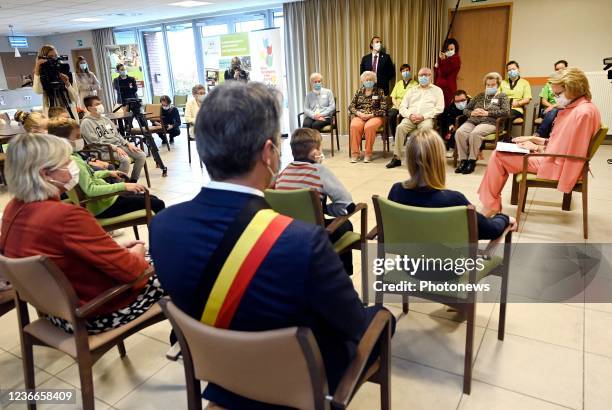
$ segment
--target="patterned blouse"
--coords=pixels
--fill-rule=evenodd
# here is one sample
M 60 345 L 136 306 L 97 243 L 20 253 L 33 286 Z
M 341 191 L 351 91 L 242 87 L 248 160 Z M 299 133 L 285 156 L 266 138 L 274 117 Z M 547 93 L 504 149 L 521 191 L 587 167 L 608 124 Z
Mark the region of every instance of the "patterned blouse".
M 349 108 L 350 113 L 354 115 L 358 112 L 366 114 L 372 114 L 377 117 L 387 116 L 388 102 L 383 89 L 375 86 L 371 95 L 366 97 L 365 93 L 365 89 L 362 87 L 358 90 L 354 96 Z

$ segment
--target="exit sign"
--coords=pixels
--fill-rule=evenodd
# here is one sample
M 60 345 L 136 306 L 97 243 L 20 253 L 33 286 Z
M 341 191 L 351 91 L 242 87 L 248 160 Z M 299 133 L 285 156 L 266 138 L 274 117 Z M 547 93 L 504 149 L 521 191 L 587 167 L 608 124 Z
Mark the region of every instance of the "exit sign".
M 83 40 L 79 40 L 81 39 L 77 40 L 77 47 L 83 47 Z

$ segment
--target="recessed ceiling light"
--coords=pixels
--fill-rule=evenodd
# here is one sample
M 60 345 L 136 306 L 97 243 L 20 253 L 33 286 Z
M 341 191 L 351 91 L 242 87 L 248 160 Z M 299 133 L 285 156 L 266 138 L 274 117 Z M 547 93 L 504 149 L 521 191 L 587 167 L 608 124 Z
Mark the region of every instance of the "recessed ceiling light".
M 201 1 L 185 0 L 187 1 L 183 1 L 172 3 L 168 5 L 183 7 L 195 7 L 209 5 L 213 3 Z
M 79 18 L 73 19 L 70 21 L 79 22 L 93 22 L 100 21 L 103 19 L 99 18 L 83 17 L 84 18 Z

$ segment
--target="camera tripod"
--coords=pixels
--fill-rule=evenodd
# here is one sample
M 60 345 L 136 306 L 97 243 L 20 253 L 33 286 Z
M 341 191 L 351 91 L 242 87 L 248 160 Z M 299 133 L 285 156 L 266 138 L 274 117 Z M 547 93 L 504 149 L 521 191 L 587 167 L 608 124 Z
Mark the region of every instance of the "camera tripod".
M 57 106 L 65 108 L 68 112 L 72 119 L 77 120 L 79 118 L 75 118 L 70 106 L 70 102 L 67 94 L 68 92 L 62 84 L 58 84 L 52 83 L 50 87 L 45 91 L 49 102 L 49 107 L 55 107 Z
M 132 108 L 129 104 L 128 107 L 132 113 L 138 124 L 141 134 L 143 137 L 144 142 L 147 146 L 158 168 L 162 169 L 162 177 L 167 177 L 167 168 L 164 164 L 160 156 L 159 151 L 150 131 L 146 120 L 140 110 L 132 110 Z

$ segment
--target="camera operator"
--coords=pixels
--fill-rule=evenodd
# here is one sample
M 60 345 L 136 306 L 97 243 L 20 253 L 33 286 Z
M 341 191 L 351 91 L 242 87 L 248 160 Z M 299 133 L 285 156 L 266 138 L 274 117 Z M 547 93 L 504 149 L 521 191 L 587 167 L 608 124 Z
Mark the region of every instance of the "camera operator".
M 33 90 L 38 94 L 43 95 L 43 110 L 46 115 L 50 105 L 50 100 L 41 80 L 41 66 L 48 63 L 58 58 L 57 50 L 51 45 L 43 45 L 39 51 L 34 70 L 33 85 Z M 79 120 L 77 109 L 78 94 L 75 88 L 70 82 L 70 78 L 65 73 L 59 73 L 59 77 L 63 83 L 61 87 L 65 89 L 67 100 L 67 106 L 65 106 L 56 98 L 53 105 L 57 106 L 62 106 L 71 112 L 73 118 L 77 121 Z
M 233 80 L 247 82 L 249 81 L 249 75 L 247 71 L 241 69 L 241 61 L 239 57 L 233 57 L 231 61 L 231 66 L 226 70 L 224 74 L 224 78 L 226 81 Z

